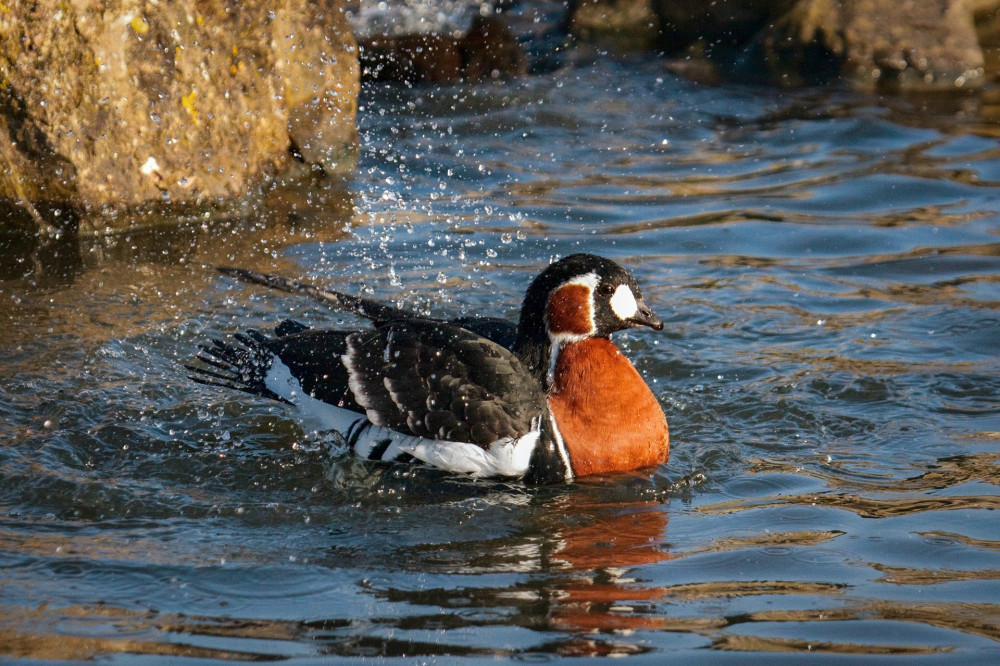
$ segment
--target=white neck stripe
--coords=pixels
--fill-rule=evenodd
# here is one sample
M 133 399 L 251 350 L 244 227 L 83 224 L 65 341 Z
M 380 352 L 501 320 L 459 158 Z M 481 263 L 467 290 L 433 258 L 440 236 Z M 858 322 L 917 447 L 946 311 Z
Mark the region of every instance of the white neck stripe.
M 565 467 L 565 472 L 564 477 L 565 481 L 570 482 L 574 477 L 573 469 L 570 461 L 570 457 L 561 433 L 556 422 L 555 416 L 550 411 L 549 416 L 549 421 L 552 428 L 552 432 L 555 443 L 561 459 Z

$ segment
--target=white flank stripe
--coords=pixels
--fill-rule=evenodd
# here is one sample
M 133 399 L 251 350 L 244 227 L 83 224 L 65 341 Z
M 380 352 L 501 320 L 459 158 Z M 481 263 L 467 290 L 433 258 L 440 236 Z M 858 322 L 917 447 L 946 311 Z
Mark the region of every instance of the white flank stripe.
M 402 447 L 411 455 L 435 467 L 478 477 L 520 477 L 527 471 L 532 451 L 538 442 L 540 434 L 536 429 L 516 440 L 512 438 L 503 438 L 491 444 L 488 450 L 471 443 L 412 438 L 419 441 L 412 448 Z
M 344 434 L 360 419 L 364 419 L 363 415 L 326 403 L 311 397 L 302 390 L 299 380 L 292 375 L 290 370 L 279 358 L 274 357 L 265 380 L 265 386 L 276 394 L 294 405 L 299 411 L 307 430 L 335 430 Z
M 354 447 L 354 453 L 366 458 L 375 447 L 388 439 L 390 443 L 381 459 L 392 460 L 402 453 L 407 453 L 429 465 L 449 471 L 481 477 L 520 477 L 527 471 L 532 453 L 541 433 L 534 422 L 532 430 L 518 439 L 503 438 L 495 442 L 487 449 L 472 443 L 427 439 L 398 432 L 376 424 L 365 428 Z M 305 429 L 320 431 L 335 430 L 346 438 L 369 420 L 364 415 L 320 401 L 304 393 L 299 382 L 281 360 L 275 356 L 265 380 L 266 387 L 296 407 L 300 413 Z M 565 460 L 566 456 L 563 446 L 560 450 Z

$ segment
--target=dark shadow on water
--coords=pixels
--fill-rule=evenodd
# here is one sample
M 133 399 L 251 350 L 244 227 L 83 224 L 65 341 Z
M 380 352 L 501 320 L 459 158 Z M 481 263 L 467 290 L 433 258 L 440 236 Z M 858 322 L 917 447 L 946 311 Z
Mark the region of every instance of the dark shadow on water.
M 347 181 L 319 176 L 272 183 L 260 196 L 241 201 L 199 205 L 151 205 L 136 211 L 107 211 L 77 215 L 65 206 L 51 205 L 39 211 L 52 218 L 50 208 L 59 209 L 68 221 L 56 234 L 37 233 L 29 214 L 16 205 L 1 214 L 6 216 L 0 235 L 0 280 L 16 280 L 33 287 L 70 286 L 82 272 L 109 266 L 130 267 L 144 265 L 176 266 L 193 263 L 234 263 L 247 267 L 271 266 L 284 246 L 305 242 L 334 242 L 347 237 L 354 222 L 355 199 Z
M 83 269 L 77 230 L 78 224 L 77 214 L 69 207 L 39 202 L 35 208 L 47 219 L 59 218 L 64 221 L 63 227 L 40 231 L 30 215 L 23 207 L 9 203 L 0 206 L 0 244 L 0 282 L 7 280 L 17 280 L 32 276 L 39 282 L 57 286 L 71 283 L 74 277 Z

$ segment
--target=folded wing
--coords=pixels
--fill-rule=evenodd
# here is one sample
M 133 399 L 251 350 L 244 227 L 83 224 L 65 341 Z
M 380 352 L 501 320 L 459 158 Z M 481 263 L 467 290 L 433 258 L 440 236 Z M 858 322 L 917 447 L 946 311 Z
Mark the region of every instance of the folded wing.
M 353 399 L 361 406 L 372 423 L 431 439 L 467 442 L 485 447 L 504 437 L 518 438 L 532 430 L 532 420 L 544 412 L 545 398 L 541 387 L 511 351 L 464 328 L 433 320 L 412 320 L 387 324 L 372 330 L 356 332 L 348 336 L 344 362 Z

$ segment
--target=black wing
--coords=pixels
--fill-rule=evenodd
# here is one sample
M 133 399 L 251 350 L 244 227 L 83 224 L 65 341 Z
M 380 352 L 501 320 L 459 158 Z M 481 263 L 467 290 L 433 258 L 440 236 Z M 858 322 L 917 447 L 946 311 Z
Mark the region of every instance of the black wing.
M 350 332 L 328 330 L 300 329 L 301 325 L 289 320 L 279 325 L 277 338 L 270 338 L 255 330 L 236 334 L 228 340 L 214 339 L 202 346 L 196 364 L 187 364 L 187 368 L 197 373 L 191 377 L 200 383 L 222 386 L 282 400 L 266 387 L 265 380 L 274 356 L 280 358 L 298 380 L 306 393 L 322 401 L 359 412 L 364 411 L 354 400 L 348 386 L 348 376 L 341 359 L 347 348 L 346 340 Z
M 514 354 L 496 343 L 463 328 L 432 320 L 413 320 L 405 322 L 393 322 L 372 330 L 353 333 L 348 338 L 344 361 L 353 398 L 362 406 L 372 423 L 427 438 L 469 442 L 485 446 L 503 437 L 519 437 L 531 429 L 532 419 L 541 415 L 545 408 L 545 397 L 540 383 L 532 377 Z
M 280 358 L 310 396 L 330 404 L 365 413 L 373 423 L 427 438 L 469 442 L 485 446 L 503 437 L 518 437 L 531 430 L 532 420 L 545 412 L 544 390 L 512 352 L 471 331 L 445 322 L 415 319 L 407 322 L 392 322 L 371 330 L 355 332 L 309 329 L 290 321 L 278 326 L 279 337 L 269 338 L 256 331 L 234 335 L 232 339 L 210 341 L 198 356 L 199 365 L 189 365 L 197 381 L 279 399 L 263 383 L 273 356 Z
M 376 326 L 395 321 L 410 321 L 422 319 L 419 315 L 363 297 L 354 296 L 333 290 L 326 290 L 291 279 L 246 269 L 226 267 L 216 269 L 225 275 L 290 293 L 304 295 L 322 303 L 357 314 L 373 321 Z M 478 316 L 456 318 L 448 323 L 465 328 L 508 349 L 512 349 L 517 339 L 517 325 L 502 318 Z
M 305 393 L 324 402 L 356 411 L 363 411 L 354 399 L 348 387 L 348 376 L 341 357 L 347 350 L 347 342 L 350 332 L 330 330 L 307 329 L 297 333 L 284 335 L 267 341 L 267 348 L 289 367 L 292 375 L 298 379 Z

